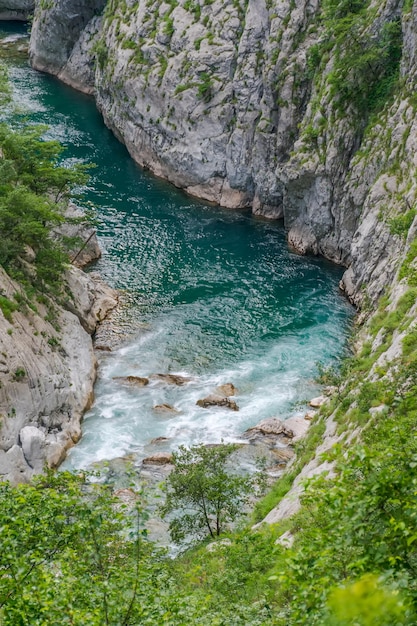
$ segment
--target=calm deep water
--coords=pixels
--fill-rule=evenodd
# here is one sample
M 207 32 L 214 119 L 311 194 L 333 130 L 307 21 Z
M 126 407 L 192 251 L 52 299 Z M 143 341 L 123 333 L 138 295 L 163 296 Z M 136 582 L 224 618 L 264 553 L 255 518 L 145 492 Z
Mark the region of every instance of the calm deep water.
M 197 201 L 138 168 L 123 147 L 105 127 L 92 99 L 30 69 L 24 60 L 8 60 L 15 98 L 22 110 L 13 117 L 50 126 L 46 137 L 60 140 L 66 146 L 65 159 L 96 163 L 82 203 L 96 206 L 99 239 L 104 255 L 94 267 L 110 285 L 123 291 L 128 304 L 117 318 L 127 337 L 113 352 L 99 354 L 99 374 L 94 405 L 84 418 L 82 440 L 70 453 L 65 467 L 85 467 L 94 462 L 134 453 L 139 459 L 155 450 L 170 450 L 182 443 L 234 441 L 246 428 L 267 417 L 287 417 L 304 411 L 303 403 L 319 391 L 314 382 L 318 362 L 329 366 L 342 354 L 353 310 L 337 289 L 343 270 L 320 259 L 302 257 L 288 251 L 282 224 L 257 220 L 246 212 L 226 210 Z M 238 389 L 239 412 L 218 408 L 210 410 L 199 408 L 195 401 L 211 393 L 216 385 L 232 382 Z M 112 379 L 117 376 L 148 376 L 153 373 L 177 373 L 193 379 L 181 388 L 155 381 L 143 388 L 127 387 Z M 0 23 L 0 38 L 23 30 L 23 25 Z M 178 414 L 158 414 L 152 407 L 165 402 L 176 407 Z M 163 445 L 149 445 L 154 437 L 167 437 Z

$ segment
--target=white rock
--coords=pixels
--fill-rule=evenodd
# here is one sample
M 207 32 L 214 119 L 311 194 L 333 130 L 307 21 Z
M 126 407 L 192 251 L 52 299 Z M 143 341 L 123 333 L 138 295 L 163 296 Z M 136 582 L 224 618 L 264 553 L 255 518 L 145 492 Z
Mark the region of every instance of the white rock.
M 287 549 L 291 548 L 294 542 L 295 538 L 291 531 L 287 531 L 281 535 L 276 541 L 275 543 L 282 546 Z
M 309 405 L 313 408 L 319 408 L 327 402 L 328 402 L 328 398 L 325 396 L 319 396 L 310 400 Z

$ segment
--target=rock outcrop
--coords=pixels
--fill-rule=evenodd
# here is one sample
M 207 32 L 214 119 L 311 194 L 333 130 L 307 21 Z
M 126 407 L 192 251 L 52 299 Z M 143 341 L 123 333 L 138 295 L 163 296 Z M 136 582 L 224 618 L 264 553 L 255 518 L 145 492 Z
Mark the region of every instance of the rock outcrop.
M 113 381 L 114 379 L 122 384 L 128 385 L 130 386 L 141 387 L 145 386 L 149 384 L 149 379 L 144 377 L 132 376 L 125 376 L 121 377 L 113 377 Z
M 96 365 L 91 336 L 97 324 L 117 304 L 116 294 L 96 277 L 72 266 L 66 274 L 67 293 L 71 294 L 66 305 L 59 305 L 47 298 L 30 306 L 21 304 L 19 310 L 9 313 L 6 308 L 0 312 L 0 477 L 16 483 L 28 480 L 35 474 L 43 470 L 44 466 L 54 467 L 60 464 L 69 448 L 77 442 L 81 435 L 80 423 L 84 412 L 92 404 Z M 16 303 L 15 296 L 22 293 L 21 287 L 0 268 L 0 292 L 4 299 Z
M 0 20 L 21 20 L 25 21 L 33 14 L 35 7 L 35 0 L 0 0 Z
M 94 76 L 94 65 L 91 52 L 84 57 L 84 52 L 80 38 L 94 41 L 94 34 L 97 34 L 97 29 L 93 26 L 96 22 L 96 18 L 105 6 L 107 0 L 60 0 L 50 3 L 37 2 L 31 40 L 31 53 L 36 69 L 54 74 L 72 86 L 87 93 L 92 92 Z M 79 62 L 73 61 L 73 57 L 83 59 Z
M 344 64 L 352 70 L 340 81 L 344 88 L 335 92 L 334 79 L 345 71 L 336 64 L 352 47 L 347 39 L 342 50 L 323 16 L 320 0 L 254 0 L 199 2 L 147 2 L 143 0 L 56 0 L 52 8 L 38 1 L 31 41 L 31 60 L 35 68 L 51 72 L 80 89 L 94 93 L 107 125 L 123 140 L 136 161 L 190 193 L 228 207 L 252 207 L 254 214 L 284 219 L 290 244 L 300 252 L 319 254 L 348 267 L 341 286 L 356 304 L 376 300 L 393 276 L 405 242 L 393 233 L 392 219 L 413 207 L 417 191 L 415 172 L 416 133 L 413 99 L 416 80 L 415 42 L 417 27 L 417 9 L 397 0 L 375 1 L 357 28 L 361 38 L 358 54 L 375 44 L 380 46 L 369 80 L 380 77 L 363 102 L 355 102 L 355 93 L 361 93 L 362 84 L 343 100 L 346 85 L 360 81 L 351 58 Z M 391 78 L 396 90 L 385 89 Z M 378 57 L 391 54 L 378 66 Z
M 240 410 L 236 402 L 226 397 L 223 397 L 219 395 L 212 394 L 204 398 L 200 399 L 196 402 L 196 405 L 202 408 L 223 407 L 236 411 Z

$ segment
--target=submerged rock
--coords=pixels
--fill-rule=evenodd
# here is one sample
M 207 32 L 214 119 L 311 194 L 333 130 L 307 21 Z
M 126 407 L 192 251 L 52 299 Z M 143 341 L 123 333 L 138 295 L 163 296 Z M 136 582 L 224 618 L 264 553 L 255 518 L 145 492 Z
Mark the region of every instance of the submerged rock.
M 283 433 L 285 428 L 283 422 L 277 418 L 268 418 L 263 420 L 259 423 L 251 428 L 247 429 L 243 435 L 246 438 L 250 438 L 253 434 L 270 435 L 279 435 Z
M 120 500 L 123 504 L 128 505 L 133 505 L 137 501 L 138 497 L 134 490 L 130 488 L 121 488 L 114 490 L 113 495 Z
M 214 390 L 214 394 L 219 396 L 226 397 L 232 396 L 236 395 L 238 391 L 235 386 L 231 383 L 226 383 L 215 388 Z
M 169 438 L 162 436 L 154 438 L 153 438 L 150 443 L 154 445 L 157 444 L 165 443 L 165 442 L 169 441 Z
M 285 421 L 284 426 L 284 431 L 286 436 L 291 438 L 293 443 L 304 437 L 307 432 L 309 428 L 310 424 L 309 420 L 305 420 L 303 417 L 294 416 Z
M 172 464 L 173 460 L 173 456 L 172 453 L 166 452 L 157 452 L 152 455 L 142 460 L 143 465 L 163 465 Z
M 133 376 L 129 376 L 113 377 L 113 381 L 114 380 L 123 384 L 125 384 L 133 386 L 141 387 L 145 386 L 149 384 L 149 379 L 143 377 Z
M 159 373 L 155 374 L 149 375 L 149 379 L 162 381 L 163 382 L 174 385 L 181 386 L 191 381 L 192 379 L 184 376 L 172 374 L 162 374 Z
M 205 398 L 201 399 L 196 402 L 196 405 L 204 408 L 208 408 L 216 406 L 220 407 L 224 407 L 236 411 L 240 410 L 235 401 L 231 400 L 228 398 L 215 395 L 210 395 Z
M 99 344 L 101 345 L 94 345 L 95 350 L 100 351 L 107 352 L 111 352 L 112 350 L 112 349 L 110 346 L 106 345 Z
M 154 411 L 160 413 L 175 413 L 175 414 L 179 412 L 176 408 L 169 404 L 163 404 L 159 405 L 155 405 L 153 408 Z
M 256 425 L 248 429 L 242 436 L 252 442 L 259 441 L 272 444 L 278 441 L 287 444 L 293 444 L 304 436 L 309 428 L 310 422 L 298 416 L 294 416 L 283 422 L 277 418 L 267 418 Z M 292 454 L 289 455 L 291 459 Z

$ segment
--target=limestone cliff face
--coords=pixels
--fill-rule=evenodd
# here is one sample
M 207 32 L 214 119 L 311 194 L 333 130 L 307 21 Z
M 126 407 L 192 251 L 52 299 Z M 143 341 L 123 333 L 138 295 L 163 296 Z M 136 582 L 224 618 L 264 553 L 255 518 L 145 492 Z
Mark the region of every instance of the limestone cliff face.
M 35 6 L 35 0 L 0 0 L 0 20 L 27 20 L 34 10 Z
M 57 75 L 63 80 L 75 87 L 84 91 L 88 92 L 91 81 L 93 62 L 91 56 L 84 59 L 82 70 L 78 70 L 77 74 L 73 75 L 65 70 L 72 53 L 81 35 L 85 38 L 90 38 L 88 27 L 90 21 L 95 15 L 100 13 L 106 4 L 106 0 L 62 0 L 45 3 L 41 1 L 37 2 L 32 31 L 32 55 L 36 69 Z
M 55 0 L 51 8 L 38 1 L 31 43 L 31 59 L 34 66 L 53 73 L 84 91 L 93 92 L 106 122 L 125 143 L 135 160 L 192 194 L 229 207 L 251 207 L 254 213 L 271 218 L 284 217 L 290 244 L 303 253 L 321 254 L 348 267 L 343 283 L 348 296 L 359 305 L 366 295 L 374 302 L 392 278 L 405 247 L 400 237 L 392 234 L 391 219 L 408 211 L 415 203 L 415 139 L 413 94 L 416 80 L 416 8 L 404 9 L 402 0 L 370 0 L 364 21 L 354 28 L 340 48 L 333 25 L 327 26 L 324 2 L 317 0 L 215 0 L 209 2 L 182 0 L 149 3 L 145 0 Z M 358 81 L 357 92 L 366 89 L 352 68 L 335 91 L 335 78 L 343 76 L 340 58 L 350 67 L 349 48 L 374 52 L 373 66 L 366 68 L 370 82 L 378 78 L 375 91 L 388 80 L 377 61 L 392 44 L 395 27 L 400 45 L 401 66 L 394 96 L 391 89 L 375 109 L 355 103 L 355 89 L 343 99 L 344 85 Z M 378 97 L 369 88 L 368 99 L 371 104 Z
M 16 483 L 27 480 L 42 470 L 45 464 L 51 467 L 57 466 L 65 456 L 66 450 L 77 442 L 81 435 L 80 422 L 84 412 L 92 402 L 96 368 L 91 336 L 97 324 L 116 304 L 115 294 L 96 277 L 85 273 L 80 269 L 71 267 L 66 274 L 67 292 L 71 295 L 64 307 L 49 300 L 44 304 L 36 303 L 36 311 L 26 306 L 6 316 L 0 312 L 0 477 Z M 21 287 L 13 281 L 0 268 L 0 293 L 13 302 L 15 294 L 21 293 Z

